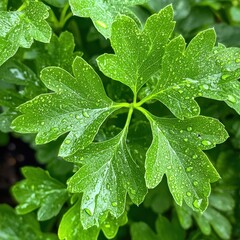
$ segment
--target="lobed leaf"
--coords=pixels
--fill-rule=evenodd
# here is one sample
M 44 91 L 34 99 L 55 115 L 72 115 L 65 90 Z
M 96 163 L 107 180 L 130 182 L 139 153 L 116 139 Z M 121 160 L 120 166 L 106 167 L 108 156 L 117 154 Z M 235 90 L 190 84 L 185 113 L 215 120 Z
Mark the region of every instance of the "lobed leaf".
M 23 167 L 22 172 L 26 179 L 19 182 L 13 187 L 12 191 L 14 196 L 19 203 L 16 209 L 18 214 L 25 214 L 30 212 L 38 208 L 38 212 L 37 216 L 39 221 L 44 221 L 49 219 L 57 215 L 68 198 L 68 193 L 64 185 L 55 179 L 54 179 L 45 171 L 39 168 L 27 167 Z
M 135 94 L 152 76 L 158 73 L 161 67 L 161 60 L 163 56 L 165 47 L 172 33 L 174 27 L 173 16 L 173 10 L 171 6 L 169 6 L 156 14 L 152 15 L 147 21 L 143 31 L 140 30 L 135 22 L 130 18 L 126 16 L 118 17 L 116 21 L 113 24 L 112 29 L 111 44 L 114 50 L 115 54 L 104 54 L 97 59 L 101 71 L 107 76 L 113 79 L 121 82 L 130 87 Z
M 231 224 L 227 216 L 225 216 L 224 212 L 228 212 L 233 210 L 234 204 L 234 200 L 230 194 L 222 193 L 217 193 L 215 192 L 211 194 L 209 206 L 205 212 L 201 214 L 194 212 L 190 208 L 185 205 L 181 207 L 175 205 L 180 223 L 184 229 L 189 229 L 192 225 L 192 218 L 195 220 L 202 233 L 206 235 L 210 235 L 213 229 L 218 235 L 221 239 L 230 239 L 232 230 Z
M 68 133 L 66 138 L 60 148 L 59 156 L 64 156 L 71 155 L 79 149 L 84 147 L 91 143 L 99 128 L 106 118 L 113 112 L 118 109 L 110 99 L 106 95 L 100 78 L 90 66 L 82 59 L 78 57 L 73 61 L 73 72 L 75 77 L 59 67 L 50 67 L 46 68 L 42 71 L 41 78 L 44 83 L 50 90 L 54 91 L 54 93 L 40 95 L 28 102 L 23 104 L 17 109 L 24 114 L 13 120 L 12 128 L 16 131 L 23 133 L 37 133 L 36 140 L 36 144 L 43 144 L 56 139 L 63 134 Z
M 146 156 L 146 174 L 145 176 L 147 185 L 150 189 L 156 187 L 162 179 L 163 175 L 166 174 L 170 191 L 178 204 L 181 205 L 183 200 L 192 208 L 196 210 L 204 211 L 208 204 L 208 197 L 210 193 L 210 182 L 218 181 L 219 175 L 207 157 L 202 151 L 213 148 L 216 144 L 225 141 L 228 135 L 223 126 L 218 120 L 207 117 L 200 116 L 184 120 L 180 120 L 173 118 L 159 118 L 147 113 L 146 115 L 150 122 L 153 134 L 153 140 Z
M 76 164 L 83 164 L 83 165 L 68 182 L 68 188 L 70 192 L 83 192 L 81 207 L 81 220 L 84 227 L 87 228 L 95 225 L 99 226 L 99 219 L 104 219 L 109 211 L 115 218 L 119 218 L 124 213 L 126 201 L 126 194 L 128 193 L 133 203 L 139 205 L 143 200 L 147 191 L 145 186 L 143 165 L 138 164 L 132 156 L 126 142 L 126 131 L 123 131 L 113 138 L 105 142 L 93 143 L 83 150 L 78 151 L 77 153 L 65 160 L 73 162 Z
M 133 14 L 129 8 L 129 7 L 147 2 L 146 0 L 127 0 L 123 1 L 119 0 L 111 0 L 107 1 L 101 0 L 70 0 L 69 3 L 71 7 L 73 14 L 82 17 L 90 17 L 92 20 L 95 26 L 100 33 L 107 38 L 109 38 L 111 34 L 111 28 L 112 24 L 114 21 L 116 16 L 121 13 L 125 14 L 129 14 L 133 15 Z
M 22 216 L 18 216 L 13 209 L 9 206 L 5 204 L 1 204 L 0 207 L 0 227 L 1 231 L 0 232 L 0 236 L 1 240 L 21 240 L 25 239 L 38 240 L 44 239 L 45 240 L 57 240 L 57 236 L 54 234 L 49 234 L 41 232 L 39 224 L 36 220 L 33 215 L 30 214 Z
M 14 55 L 17 51 L 19 47 L 29 48 L 33 42 L 34 39 L 38 41 L 46 43 L 50 41 L 51 35 L 51 28 L 45 20 L 48 16 L 48 7 L 40 2 L 33 1 L 29 1 L 24 5 L 23 10 L 11 11 L 0 11 L 0 25 L 1 29 L 0 36 L 0 50 L 1 54 L 0 59 L 0 66 L 8 59 Z

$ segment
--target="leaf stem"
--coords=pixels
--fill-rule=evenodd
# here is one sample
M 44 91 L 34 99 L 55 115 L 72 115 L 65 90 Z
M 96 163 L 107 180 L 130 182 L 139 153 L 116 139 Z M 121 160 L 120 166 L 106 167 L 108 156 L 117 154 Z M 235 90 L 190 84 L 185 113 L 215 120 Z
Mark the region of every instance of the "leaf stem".
M 114 103 L 113 107 L 116 108 L 120 108 L 124 107 L 129 108 L 131 107 L 131 104 L 126 102 L 122 102 L 124 103 Z
M 130 124 L 133 112 L 134 108 L 132 104 L 131 107 L 130 106 L 127 118 L 123 131 L 126 132 L 128 131 L 128 128 Z
M 152 99 L 153 99 L 156 94 L 151 94 L 153 95 L 150 95 L 142 99 L 142 100 L 135 104 L 135 108 L 139 108 L 140 107 L 146 102 Z

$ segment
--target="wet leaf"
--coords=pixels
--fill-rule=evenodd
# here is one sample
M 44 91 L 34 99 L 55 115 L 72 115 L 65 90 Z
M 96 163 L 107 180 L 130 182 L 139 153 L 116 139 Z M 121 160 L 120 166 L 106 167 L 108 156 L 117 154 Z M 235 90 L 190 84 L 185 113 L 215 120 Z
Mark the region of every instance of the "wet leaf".
M 171 6 L 169 6 L 156 14 L 152 15 L 147 21 L 143 31 L 139 29 L 136 23 L 131 18 L 124 16 L 118 17 L 116 21 L 113 24 L 112 29 L 111 44 L 114 50 L 115 54 L 105 54 L 97 58 L 100 69 L 104 74 L 113 79 L 121 82 L 130 87 L 135 94 L 154 74 L 155 76 L 161 68 L 161 62 L 167 42 L 172 33 L 174 27 L 173 16 L 173 10 Z
M 58 67 L 50 67 L 46 68 L 42 71 L 41 78 L 44 83 L 50 90 L 54 91 L 54 93 L 40 95 L 32 100 L 22 105 L 17 109 L 24 114 L 14 120 L 12 127 L 16 131 L 24 133 L 37 133 L 36 140 L 36 144 L 43 144 L 56 139 L 63 134 L 68 133 L 66 138 L 60 148 L 60 155 L 65 156 L 70 155 L 92 142 L 99 128 L 106 118 L 114 111 L 118 109 L 110 99 L 106 95 L 100 78 L 91 67 L 82 59 L 78 57 L 74 60 L 73 67 L 74 77 L 64 70 Z
M 166 174 L 170 191 L 178 204 L 182 205 L 183 199 L 192 208 L 195 210 L 204 211 L 208 205 L 208 197 L 210 193 L 210 182 L 218 181 L 219 175 L 207 157 L 202 151 L 213 148 L 218 143 L 225 141 L 228 135 L 223 126 L 218 120 L 206 117 L 200 116 L 188 119 L 182 120 L 162 118 L 158 118 L 152 115 L 146 114 L 151 124 L 153 135 L 153 140 L 146 157 L 146 174 L 145 176 L 147 185 L 150 189 L 156 187 L 162 179 L 163 175 Z
M 81 207 L 81 220 L 84 227 L 87 228 L 95 225 L 99 226 L 99 219 L 105 219 L 109 211 L 114 218 L 119 218 L 124 212 L 127 192 L 133 203 L 139 205 L 143 200 L 147 191 L 145 186 L 143 165 L 137 164 L 130 153 L 130 151 L 126 143 L 126 131 L 124 130 L 113 138 L 105 142 L 93 143 L 83 150 L 78 151 L 77 153 L 70 157 L 66 158 L 66 160 L 82 166 L 68 182 L 68 191 L 76 193 L 83 192 Z
M 17 215 L 14 210 L 9 206 L 5 204 L 1 204 L 0 207 L 0 227 L 1 231 L 0 232 L 0 236 L 1 240 L 8 240 L 12 239 L 17 240 L 29 239 L 34 240 L 42 240 L 40 239 L 49 240 L 57 240 L 57 236 L 53 234 L 42 233 L 40 229 L 39 223 L 36 220 L 33 215 L 29 214 L 22 216 Z
M 38 213 L 37 216 L 39 221 L 47 220 L 57 215 L 68 198 L 68 193 L 65 186 L 57 180 L 52 178 L 47 172 L 39 168 L 27 167 L 23 167 L 22 172 L 26 179 L 19 182 L 12 189 L 14 197 L 15 197 L 19 204 L 16 209 L 18 214 L 25 214 L 31 212 L 36 209 L 38 209 Z
M 12 11 L 0 11 L 0 26 L 1 30 L 0 35 L 0 50 L 1 54 L 0 59 L 0 66 L 8 59 L 14 55 L 17 51 L 19 47 L 28 48 L 32 45 L 34 39 L 41 42 L 49 42 L 51 37 L 51 28 L 45 20 L 48 16 L 48 8 L 43 3 L 34 1 L 28 1 L 22 6 L 22 10 Z
M 123 1 L 119 0 L 112 0 L 108 1 L 100 0 L 92 1 L 94 0 L 70 0 L 69 3 L 71 7 L 73 14 L 82 17 L 90 17 L 92 20 L 95 26 L 98 30 L 101 33 L 107 38 L 109 38 L 111 34 L 111 28 L 112 24 L 114 21 L 116 16 L 121 13 L 122 14 L 129 14 L 133 15 L 133 14 L 129 8 L 129 7 L 147 2 L 146 0 L 127 0 Z

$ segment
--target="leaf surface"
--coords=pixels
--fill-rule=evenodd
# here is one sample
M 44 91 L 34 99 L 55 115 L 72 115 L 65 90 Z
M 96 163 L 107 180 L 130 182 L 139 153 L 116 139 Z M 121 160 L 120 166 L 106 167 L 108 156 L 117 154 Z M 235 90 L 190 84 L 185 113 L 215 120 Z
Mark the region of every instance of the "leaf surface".
M 40 229 L 39 223 L 36 220 L 33 215 L 29 214 L 22 216 L 17 215 L 14 210 L 9 206 L 5 204 L 1 204 L 0 207 L 0 227 L 1 231 L 0 232 L 0 236 L 1 240 L 21 240 L 25 239 L 38 240 L 57 240 L 57 236 L 53 234 L 42 233 Z
M 162 57 L 164 53 L 164 49 L 172 33 L 174 27 L 173 16 L 173 10 L 171 6 L 168 7 L 150 17 L 147 21 L 143 31 L 141 31 L 135 22 L 131 18 L 124 16 L 119 17 L 113 24 L 112 29 L 111 44 L 114 50 L 115 54 L 105 54 L 97 58 L 100 69 L 104 74 L 113 79 L 121 82 L 130 87 L 135 94 L 142 86 L 145 83 L 160 70 Z
M 83 192 L 83 195 L 81 207 L 81 220 L 85 228 L 95 225 L 99 225 L 99 219 L 103 219 L 109 211 L 116 219 L 124 213 L 127 193 L 133 202 L 138 205 L 143 201 L 147 191 L 145 185 L 143 164 L 137 164 L 133 158 L 126 143 L 126 131 L 124 130 L 113 138 L 105 142 L 93 143 L 83 150 L 78 151 L 76 154 L 65 159 L 68 161 L 74 162 L 76 164 L 83 164 L 83 165 L 68 182 L 68 189 L 72 192 Z
M 156 187 L 162 179 L 163 175 L 166 174 L 168 182 L 169 188 L 176 202 L 181 206 L 183 199 L 191 207 L 196 210 L 204 211 L 208 204 L 208 197 L 210 193 L 210 182 L 218 181 L 219 175 L 207 157 L 202 151 L 213 148 L 218 143 L 225 141 L 228 135 L 223 126 L 218 120 L 202 116 L 195 117 L 190 119 L 180 120 L 173 118 L 159 118 L 152 115 L 146 114 L 150 122 L 153 134 L 153 140 L 146 157 L 146 174 L 145 176 L 147 185 L 150 189 Z
M 32 45 L 34 39 L 38 41 L 46 43 L 50 41 L 51 35 L 51 28 L 45 20 L 48 16 L 48 8 L 43 3 L 34 1 L 29 1 L 26 5 L 21 11 L 0 11 L 0 24 L 1 28 L 0 37 L 0 49 L 1 53 L 0 60 L 0 66 L 8 59 L 14 55 L 17 51 L 19 47 L 28 48 Z
M 38 220 L 41 221 L 47 220 L 57 215 L 68 198 L 68 193 L 65 186 L 57 180 L 52 178 L 47 172 L 39 168 L 27 167 L 23 167 L 22 172 L 26 179 L 19 182 L 13 187 L 13 192 L 14 196 L 19 203 L 16 209 L 17 213 L 21 214 L 25 214 L 30 212 L 38 208 Z
M 12 127 L 16 131 L 24 133 L 37 133 L 36 140 L 36 144 L 43 144 L 56 139 L 63 134 L 68 133 L 66 138 L 60 148 L 59 155 L 64 156 L 71 155 L 79 149 L 84 147 L 91 143 L 99 128 L 106 118 L 114 111 L 118 109 L 110 99 L 106 95 L 100 78 L 90 66 L 82 59 L 78 57 L 74 60 L 73 67 L 74 77 L 64 70 L 58 67 L 50 67 L 46 68 L 42 71 L 41 78 L 44 83 L 50 90 L 54 91 L 54 93 L 40 95 L 19 107 L 19 111 L 24 114 L 14 120 Z
M 224 101 L 231 107 L 235 109 L 239 114 L 239 95 L 240 85 L 237 80 L 240 75 L 240 63 L 238 62 L 240 58 L 240 50 L 235 48 L 225 48 L 220 45 L 219 47 L 214 47 L 216 38 L 213 28 L 199 33 L 187 46 L 182 36 L 179 36 L 170 41 L 165 49 L 165 53 L 162 59 L 162 64 L 160 76 L 155 83 L 155 87 L 151 94 L 148 95 L 145 100 L 156 99 L 160 101 L 168 107 L 175 116 L 181 119 L 194 116 L 199 115 L 200 111 L 199 106 L 195 100 L 196 97 L 204 97 Z
M 132 11 L 128 8 L 135 5 L 142 4 L 148 2 L 145 0 L 127 0 L 123 1 L 119 0 L 111 0 L 107 1 L 101 0 L 70 0 L 69 3 L 71 7 L 73 14 L 82 17 L 90 17 L 92 20 L 95 26 L 98 30 L 101 33 L 107 38 L 109 38 L 111 34 L 111 29 L 112 23 L 113 23 L 116 16 L 121 13 L 122 14 L 128 14 L 133 15 Z

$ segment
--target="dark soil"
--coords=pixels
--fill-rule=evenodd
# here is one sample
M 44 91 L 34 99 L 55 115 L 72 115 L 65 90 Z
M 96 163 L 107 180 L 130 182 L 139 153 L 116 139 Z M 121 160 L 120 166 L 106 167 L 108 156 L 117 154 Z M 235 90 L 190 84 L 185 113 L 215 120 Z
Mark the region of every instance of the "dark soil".
M 3 147 L 0 147 L 0 203 L 6 203 L 12 205 L 10 206 L 15 206 L 16 204 L 13 198 L 10 193 L 10 190 L 13 185 L 22 178 L 21 171 L 20 169 L 24 166 L 30 165 L 34 166 L 38 165 L 35 159 L 35 151 L 30 148 L 28 144 L 24 143 L 21 139 L 10 136 L 9 144 Z

